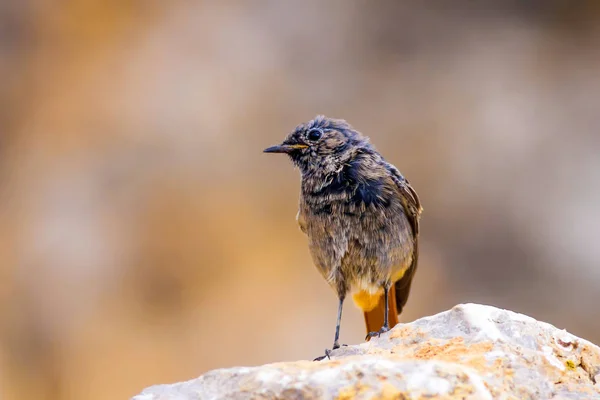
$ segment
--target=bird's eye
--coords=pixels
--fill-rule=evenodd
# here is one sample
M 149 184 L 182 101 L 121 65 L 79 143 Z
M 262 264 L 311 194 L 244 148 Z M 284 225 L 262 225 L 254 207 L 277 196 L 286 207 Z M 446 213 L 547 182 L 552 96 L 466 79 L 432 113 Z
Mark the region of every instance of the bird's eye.
M 307 138 L 312 141 L 316 141 L 320 139 L 322 135 L 322 133 L 320 130 L 316 129 L 313 129 L 309 131 L 307 135 Z

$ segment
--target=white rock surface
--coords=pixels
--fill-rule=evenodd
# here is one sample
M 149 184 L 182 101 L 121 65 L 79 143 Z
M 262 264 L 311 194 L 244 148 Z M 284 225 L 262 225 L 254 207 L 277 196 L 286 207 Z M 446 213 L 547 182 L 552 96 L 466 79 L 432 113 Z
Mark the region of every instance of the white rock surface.
M 386 334 L 361 345 L 344 347 L 333 352 L 331 359 L 319 362 L 303 361 L 270 364 L 256 367 L 241 367 L 211 371 L 196 379 L 180 383 L 151 386 L 131 400 L 305 399 L 410 399 L 422 397 L 436 399 L 600 399 L 600 347 L 548 324 L 514 312 L 476 304 L 464 304 L 442 313 L 406 324 L 400 324 Z

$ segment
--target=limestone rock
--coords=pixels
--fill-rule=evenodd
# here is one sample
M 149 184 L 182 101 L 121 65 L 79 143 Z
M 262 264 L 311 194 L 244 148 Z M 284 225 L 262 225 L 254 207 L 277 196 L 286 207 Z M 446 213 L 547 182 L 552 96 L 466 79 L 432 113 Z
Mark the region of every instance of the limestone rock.
M 514 312 L 476 304 L 464 304 L 442 313 L 397 326 L 389 332 L 366 343 L 341 348 L 333 352 L 330 361 L 302 361 L 278 363 L 255 367 L 241 367 L 211 371 L 196 379 L 181 383 L 151 386 L 131 400 L 278 399 L 415 399 L 419 398 L 452 399 L 600 399 L 600 347 L 548 324 Z

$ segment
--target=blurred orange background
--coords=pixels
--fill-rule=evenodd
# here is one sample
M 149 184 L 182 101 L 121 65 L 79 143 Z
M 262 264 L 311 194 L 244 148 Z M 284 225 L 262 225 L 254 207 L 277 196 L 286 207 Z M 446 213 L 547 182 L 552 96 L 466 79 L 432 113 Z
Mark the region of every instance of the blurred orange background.
M 305 239 L 295 222 L 300 177 L 285 157 L 262 155 L 262 149 L 278 142 L 298 124 L 321 113 L 345 119 L 367 135 L 388 160 L 398 166 L 420 194 L 424 207 L 420 266 L 402 322 L 442 311 L 460 302 L 480 302 L 522 312 L 599 343 L 600 258 L 600 2 L 537 1 L 427 2 L 411 1 L 196 2 L 145 0 L 64 1 L 23 0 L 0 2 L 0 395 L 5 399 L 87 399 L 128 398 L 150 385 L 191 379 L 212 368 L 314 358 L 332 343 L 337 300 L 311 263 Z M 360 343 L 364 336 L 363 316 L 347 301 L 342 328 L 343 343 Z

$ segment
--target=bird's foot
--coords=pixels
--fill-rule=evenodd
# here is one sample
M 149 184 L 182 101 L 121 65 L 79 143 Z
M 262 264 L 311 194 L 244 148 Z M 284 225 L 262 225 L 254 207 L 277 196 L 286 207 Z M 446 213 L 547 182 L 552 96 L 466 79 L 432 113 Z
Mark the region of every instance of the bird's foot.
M 325 358 L 330 359 L 331 350 L 327 349 L 325 351 L 325 355 L 316 358 L 312 361 L 321 361 L 325 359 Z
M 316 358 L 312 361 L 321 361 L 325 359 L 326 358 L 330 360 L 331 359 L 330 356 L 333 350 L 335 350 L 341 347 L 342 346 L 347 346 L 346 344 L 342 344 L 341 346 L 338 344 L 334 344 L 333 348 L 331 350 L 327 349 L 325 351 L 325 355 Z
M 370 332 L 366 335 L 365 340 L 368 340 L 373 337 L 380 337 L 381 334 L 389 331 L 390 330 L 389 327 L 385 327 L 384 325 L 379 331 L 371 332 Z

